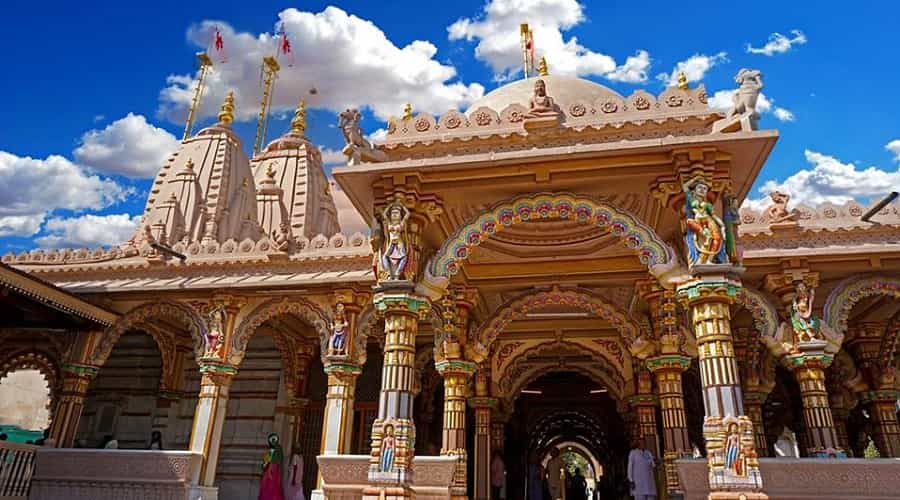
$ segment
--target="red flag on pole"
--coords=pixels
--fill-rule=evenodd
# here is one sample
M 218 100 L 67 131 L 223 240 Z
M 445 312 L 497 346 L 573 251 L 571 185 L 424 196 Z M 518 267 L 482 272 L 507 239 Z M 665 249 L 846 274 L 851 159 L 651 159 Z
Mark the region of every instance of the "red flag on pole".
M 211 42 L 212 55 L 214 55 L 217 62 L 223 63 L 227 60 L 223 37 L 217 25 L 215 28 L 212 41 Z M 207 51 L 209 54 L 210 50 Z
M 282 61 L 289 67 L 294 65 L 294 57 L 291 44 L 284 27 L 284 23 L 282 22 L 279 32 L 280 38 L 278 45 L 277 57 L 284 60 Z

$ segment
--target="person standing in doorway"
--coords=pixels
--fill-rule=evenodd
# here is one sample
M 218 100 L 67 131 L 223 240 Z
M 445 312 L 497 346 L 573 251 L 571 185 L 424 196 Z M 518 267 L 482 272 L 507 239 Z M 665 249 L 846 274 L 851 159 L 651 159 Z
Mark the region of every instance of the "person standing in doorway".
M 493 458 L 491 464 L 491 500 L 500 500 L 501 496 L 501 492 L 505 481 L 505 465 L 503 461 L 502 456 L 499 450 L 495 450 L 493 453 Z
M 635 500 L 656 500 L 656 489 L 654 473 L 655 461 L 651 452 L 645 448 L 640 439 L 635 439 L 632 444 L 632 450 L 629 452 L 627 474 L 629 482 L 630 492 Z
M 527 468 L 527 500 L 544 500 L 544 490 L 545 486 L 544 477 L 544 470 L 535 454 L 531 454 Z

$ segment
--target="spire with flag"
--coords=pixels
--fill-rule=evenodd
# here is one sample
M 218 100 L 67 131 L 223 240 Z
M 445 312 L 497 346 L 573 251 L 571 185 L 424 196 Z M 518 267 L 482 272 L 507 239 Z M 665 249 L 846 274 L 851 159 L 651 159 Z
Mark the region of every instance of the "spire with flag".
M 210 56 L 214 57 L 217 62 L 222 63 L 226 62 L 227 58 L 225 48 L 224 38 L 217 24 L 216 26 L 215 24 L 213 36 L 208 49 L 207 52 Z

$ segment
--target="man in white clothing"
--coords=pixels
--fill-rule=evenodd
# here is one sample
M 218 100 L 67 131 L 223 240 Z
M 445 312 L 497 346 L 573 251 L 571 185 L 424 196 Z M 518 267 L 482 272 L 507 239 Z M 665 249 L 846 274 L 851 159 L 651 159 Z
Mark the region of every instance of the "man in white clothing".
M 629 454 L 627 472 L 631 494 L 635 500 L 655 500 L 656 496 L 656 489 L 654 473 L 655 460 L 652 454 L 649 450 L 645 449 L 643 443 L 637 439 L 632 444 L 632 449 Z

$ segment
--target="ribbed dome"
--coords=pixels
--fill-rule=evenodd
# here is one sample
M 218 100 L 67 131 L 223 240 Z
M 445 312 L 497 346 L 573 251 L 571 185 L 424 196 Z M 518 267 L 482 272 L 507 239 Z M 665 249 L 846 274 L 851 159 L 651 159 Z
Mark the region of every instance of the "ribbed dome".
M 476 101 L 469 108 L 466 114 L 480 107 L 485 106 L 499 112 L 511 104 L 520 104 L 527 107 L 533 94 L 534 82 L 539 78 L 545 81 L 548 94 L 561 109 L 568 109 L 569 105 L 577 101 L 592 102 L 601 97 L 623 99 L 619 94 L 608 88 L 591 81 L 579 78 L 557 75 L 549 75 L 540 77 L 533 77 L 514 82 L 494 90 Z

